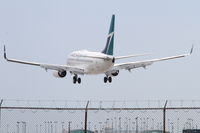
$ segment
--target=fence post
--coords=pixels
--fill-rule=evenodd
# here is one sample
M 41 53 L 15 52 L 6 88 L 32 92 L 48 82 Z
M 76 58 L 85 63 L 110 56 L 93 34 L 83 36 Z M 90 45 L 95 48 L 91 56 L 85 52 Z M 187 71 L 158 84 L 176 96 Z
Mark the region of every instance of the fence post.
M 87 115 L 89 100 L 86 105 L 85 112 L 85 129 L 84 133 L 87 133 Z
M 134 118 L 136 119 L 136 133 L 138 133 L 138 117 Z
M 3 99 L 1 99 L 0 104 L 0 133 L 2 132 L 1 129 L 2 131 L 1 126 L 1 108 L 3 101 Z
M 166 100 L 163 110 L 163 133 L 166 133 L 166 112 L 167 100 Z
M 71 121 L 69 121 L 68 124 L 68 133 L 70 133 L 71 129 Z

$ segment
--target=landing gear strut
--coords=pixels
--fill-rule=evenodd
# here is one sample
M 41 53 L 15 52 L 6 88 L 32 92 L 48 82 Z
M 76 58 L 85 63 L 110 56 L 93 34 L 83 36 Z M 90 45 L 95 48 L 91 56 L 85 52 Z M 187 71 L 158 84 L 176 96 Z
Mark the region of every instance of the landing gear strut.
M 74 75 L 73 78 L 73 82 L 75 85 L 77 81 L 80 85 L 81 81 L 81 78 L 76 75 Z
M 107 83 L 107 80 L 110 84 L 112 81 L 112 77 L 110 77 L 106 76 L 105 78 L 104 76 L 104 83 Z

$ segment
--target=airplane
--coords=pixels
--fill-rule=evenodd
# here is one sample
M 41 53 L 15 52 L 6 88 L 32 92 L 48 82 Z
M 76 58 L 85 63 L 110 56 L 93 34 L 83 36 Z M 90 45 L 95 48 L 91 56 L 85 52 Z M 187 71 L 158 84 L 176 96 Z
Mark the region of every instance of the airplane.
M 115 63 L 116 60 L 118 60 L 126 58 L 134 57 L 148 55 L 146 54 L 138 54 L 123 56 L 114 56 L 113 54 L 114 42 L 114 31 L 115 19 L 115 15 L 112 15 L 109 31 L 105 48 L 100 52 L 94 52 L 86 50 L 75 51 L 69 54 L 67 58 L 67 63 L 63 65 L 49 64 L 33 62 L 26 61 L 7 58 L 5 44 L 4 47 L 4 59 L 8 61 L 9 62 L 19 63 L 28 65 L 39 66 L 44 69 L 47 70 L 54 70 L 53 75 L 56 77 L 62 78 L 66 76 L 68 72 L 72 74 L 73 76 L 73 82 L 74 84 L 79 83 L 80 85 L 81 81 L 80 75 L 88 75 L 105 74 L 104 81 L 104 83 L 111 83 L 112 81 L 112 77 L 116 76 L 118 75 L 120 70 L 126 70 L 130 71 L 133 69 L 142 67 L 145 68 L 150 65 L 151 65 L 155 62 L 163 61 L 168 60 L 185 57 L 192 54 L 193 50 L 193 45 L 189 53 L 173 56 L 155 59 L 147 60 L 132 62 L 119 63 Z

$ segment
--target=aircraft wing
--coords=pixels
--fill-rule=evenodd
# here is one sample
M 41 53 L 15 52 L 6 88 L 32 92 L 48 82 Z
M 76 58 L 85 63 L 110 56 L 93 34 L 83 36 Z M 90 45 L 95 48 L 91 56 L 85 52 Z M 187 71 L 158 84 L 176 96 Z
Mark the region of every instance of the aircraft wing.
M 155 59 L 140 61 L 132 62 L 122 63 L 116 64 L 108 71 L 105 73 L 108 74 L 113 73 L 123 69 L 125 70 L 129 70 L 141 67 L 146 68 L 146 66 L 152 65 L 155 62 L 163 61 L 168 60 L 180 58 L 185 57 L 191 54 L 192 54 L 193 49 L 193 45 L 190 52 L 190 53 L 180 55 L 167 57 Z
M 5 59 L 9 62 L 11 62 L 23 64 L 37 66 L 41 66 L 39 67 L 46 69 L 44 70 L 49 70 L 64 71 L 69 71 L 76 74 L 84 74 L 84 70 L 80 68 L 75 67 L 66 65 L 60 65 L 52 64 L 48 64 L 33 62 L 19 60 L 6 58 L 8 57 L 6 55 L 6 50 L 4 45 L 4 59 Z
M 47 64 L 40 64 L 40 68 L 41 67 L 47 70 L 49 69 L 52 70 L 63 71 L 67 71 L 71 72 L 75 74 L 78 74 L 83 75 L 84 73 L 84 69 L 79 68 L 71 66 L 65 65 L 61 65 Z

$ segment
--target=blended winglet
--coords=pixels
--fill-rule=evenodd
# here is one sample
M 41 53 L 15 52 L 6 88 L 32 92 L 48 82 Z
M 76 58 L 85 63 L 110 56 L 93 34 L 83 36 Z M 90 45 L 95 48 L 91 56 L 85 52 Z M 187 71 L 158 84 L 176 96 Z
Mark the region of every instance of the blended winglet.
M 193 52 L 194 45 L 192 45 L 192 47 L 190 51 L 190 56 Z
M 4 44 L 4 59 L 8 60 L 7 59 L 6 52 L 6 48 Z

